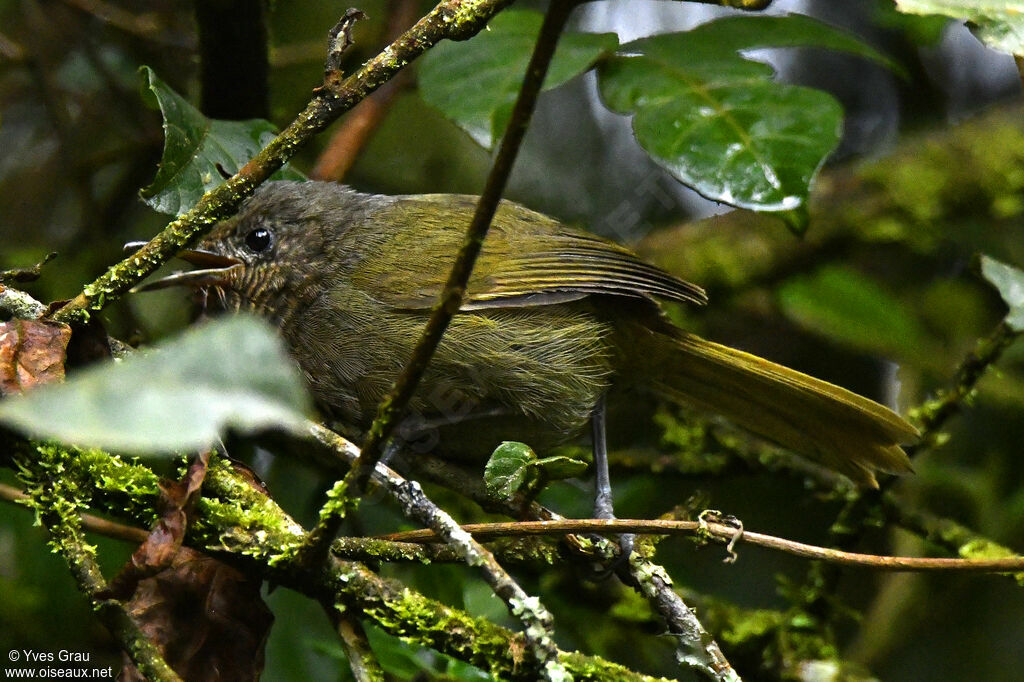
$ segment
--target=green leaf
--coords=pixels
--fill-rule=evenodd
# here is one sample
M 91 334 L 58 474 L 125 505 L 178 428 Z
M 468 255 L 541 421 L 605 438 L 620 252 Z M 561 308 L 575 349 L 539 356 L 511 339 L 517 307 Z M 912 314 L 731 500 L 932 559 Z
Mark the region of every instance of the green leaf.
M 484 472 L 484 482 L 489 494 L 500 499 L 508 499 L 534 479 L 537 472 L 533 465 L 537 461 L 537 456 L 529 446 L 521 442 L 505 441 L 496 448 L 489 459 Z
M 493 19 L 487 29 L 467 42 L 443 41 L 423 57 L 419 72 L 419 89 L 424 101 L 436 108 L 462 128 L 480 145 L 489 149 L 503 134 L 543 20 L 539 12 L 527 10 L 506 10 Z M 555 88 L 590 68 L 600 56 L 614 50 L 618 43 L 615 34 L 590 34 L 569 32 L 562 35 L 544 83 L 543 90 Z
M 246 432 L 275 427 L 301 431 L 309 401 L 302 378 L 284 350 L 277 333 L 260 320 L 246 316 L 232 316 L 196 327 L 151 351 L 142 351 L 123 361 L 114 361 L 82 371 L 64 384 L 51 385 L 0 402 L 0 422 L 36 437 L 51 438 L 74 444 L 137 453 L 168 453 L 209 447 L 228 427 Z
M 948 17 L 933 15 L 913 15 L 900 12 L 896 5 L 885 3 L 877 6 L 872 14 L 874 20 L 879 27 L 899 32 L 919 47 L 933 47 L 937 45 L 950 22 Z
M 773 68 L 740 55 L 741 51 L 771 47 L 822 47 L 849 52 L 893 67 L 893 63 L 855 38 L 809 17 L 793 15 L 785 17 L 730 17 L 707 23 L 687 32 L 653 36 L 622 46 L 617 56 L 604 62 L 599 69 L 600 95 L 611 109 L 633 116 L 633 128 L 639 144 L 661 165 L 677 178 L 707 198 L 740 207 L 769 211 L 796 211 L 804 204 L 814 175 L 839 141 L 843 111 L 831 96 L 819 90 L 775 83 Z
M 475 682 L 485 682 L 494 679 L 478 668 L 445 655 L 428 649 L 410 646 L 399 638 L 386 633 L 368 621 L 364 626 L 367 638 L 373 652 L 384 671 L 399 679 L 421 679 Z M 347 656 L 341 653 L 341 648 L 332 642 L 330 646 L 339 660 L 347 660 Z M 493 601 L 493 592 L 488 591 L 488 595 Z
M 209 119 L 161 80 L 147 67 L 142 67 L 141 72 L 146 79 L 144 91 L 159 107 L 163 115 L 164 149 L 157 174 L 152 183 L 140 192 L 145 202 L 157 211 L 178 216 L 190 209 L 204 193 L 223 182 L 223 173 L 234 174 L 276 135 L 276 128 L 267 120 L 229 121 Z M 287 166 L 274 175 L 273 179 L 304 180 L 302 174 Z
M 939 15 L 967 21 L 973 33 L 990 47 L 1010 54 L 1024 56 L 1024 2 L 1017 0 L 896 0 L 896 6 L 902 12 L 912 14 Z
M 584 461 L 576 459 L 563 455 L 554 455 L 544 458 L 538 459 L 532 465 L 540 469 L 548 480 L 559 480 L 578 477 L 585 473 L 588 467 L 588 463 Z
M 785 283 L 778 291 L 779 300 L 784 312 L 801 326 L 858 349 L 884 355 L 920 351 L 926 344 L 926 335 L 913 312 L 899 300 L 872 280 L 853 270 L 839 267 L 825 267 L 810 276 L 797 278 Z
M 981 259 L 981 270 L 983 277 L 997 289 L 1009 309 L 1005 322 L 1014 331 L 1019 333 L 1024 332 L 1024 271 L 983 255 Z

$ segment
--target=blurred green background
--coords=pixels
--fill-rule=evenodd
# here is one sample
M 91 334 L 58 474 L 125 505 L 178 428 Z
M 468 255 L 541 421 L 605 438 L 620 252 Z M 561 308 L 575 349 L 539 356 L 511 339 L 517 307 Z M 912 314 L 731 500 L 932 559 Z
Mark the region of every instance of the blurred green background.
M 854 32 L 905 67 L 906 78 L 853 58 L 814 50 L 771 53 L 783 79 L 832 91 L 848 111 L 844 139 L 813 192 L 809 235 L 799 241 L 780 221 L 711 205 L 660 172 L 634 145 L 627 118 L 609 113 L 599 104 L 591 75 L 544 95 L 508 192 L 511 199 L 633 245 L 648 258 L 710 290 L 713 304 L 703 311 L 673 311 L 690 327 L 711 338 L 750 350 L 907 409 L 946 387 L 958 363 L 1003 315 L 1002 302 L 971 268 L 977 252 L 1024 266 L 1024 122 L 1019 79 L 1011 58 L 985 50 L 962 25 L 898 16 L 886 0 L 775 2 L 772 12 L 806 12 Z M 32 265 L 52 250 L 60 254 L 27 289 L 43 302 L 71 297 L 120 255 L 123 242 L 151 237 L 167 222 L 136 197 L 155 172 L 162 145 L 161 116 L 142 102 L 138 67 L 147 65 L 179 92 L 200 101 L 198 48 L 194 4 L 168 1 L 0 0 L 0 269 Z M 985 575 L 892 575 L 848 570 L 839 582 L 837 596 L 864 615 L 839 625 L 843 656 L 890 680 L 1020 680 L 1024 592 L 1011 578 Z M 914 462 L 918 474 L 898 484 L 898 495 L 930 513 L 950 517 L 1012 548 L 1024 548 L 1024 347 L 1016 344 L 981 384 L 978 396 L 950 426 L 948 442 Z M 799 477 L 734 466 L 724 475 L 687 472 L 673 456 L 680 449 L 670 434 L 677 415 L 662 410 L 657 421 L 646 417 L 618 426 L 615 480 L 619 516 L 654 518 L 701 490 L 710 506 L 742 518 L 749 528 L 812 543 L 824 542 L 841 503 L 818 498 Z M 0 649 L 83 650 L 116 667 L 120 657 L 26 511 L 3 503 L 0 514 Z M 345 181 L 361 189 L 385 193 L 478 192 L 489 167 L 489 155 L 419 98 L 413 84 L 403 89 Z M 646 672 L 685 677 L 672 663 L 672 644 L 645 604 L 610 580 L 595 586 L 569 568 L 516 573 L 555 612 L 561 646 L 605 655 Z M 305 104 L 322 75 L 325 34 L 349 3 L 277 0 L 266 7 L 270 47 L 265 116 L 281 127 Z M 722 565 L 722 551 L 669 539 L 658 553 L 679 585 L 751 608 L 785 608 L 779 582 L 803 582 L 807 562 L 746 547 L 735 565 Z M 347 679 L 334 634 L 318 605 L 284 589 L 267 596 L 277 619 L 268 648 L 265 680 Z M 654 32 L 680 30 L 728 12 L 696 4 L 618 0 L 586 4 L 572 17 L 576 30 L 617 31 L 622 42 Z M 190 313 L 183 293 L 164 292 L 120 301 L 103 314 L 111 335 L 147 343 L 186 326 Z M 381 570 L 451 604 L 511 625 L 499 602 L 465 568 L 384 566 Z M 257 448 L 246 460 L 265 478 L 275 498 L 305 524 L 313 520 L 326 476 Z M 472 679 L 477 674 L 374 632 L 373 641 L 395 675 Z M 383 43 L 392 4 L 367 0 L 346 65 L 354 69 Z M 936 550 L 906 531 L 876 529 L 859 546 L 860 551 L 922 555 Z M 589 488 L 571 481 L 549 489 L 544 500 L 568 516 L 589 515 Z M 363 505 L 359 533 L 405 527 L 392 506 Z M 98 537 L 104 565 L 112 571 L 129 555 L 130 547 Z M 468 502 L 440 491 L 437 499 L 460 519 L 479 515 Z M 328 131 L 292 163 L 309 170 L 330 136 Z M 243 15 L 259 3 L 209 2 Z M 235 93 L 224 91 L 206 97 L 230 101 Z

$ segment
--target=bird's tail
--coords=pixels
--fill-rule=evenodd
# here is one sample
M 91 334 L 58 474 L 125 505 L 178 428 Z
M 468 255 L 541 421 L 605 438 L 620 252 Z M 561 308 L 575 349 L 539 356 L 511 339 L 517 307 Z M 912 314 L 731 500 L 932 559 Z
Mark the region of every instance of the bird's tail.
M 850 391 L 748 353 L 727 347 L 678 330 L 669 332 L 645 330 L 636 339 L 641 362 L 653 365 L 645 368 L 644 376 L 654 377 L 653 388 L 669 397 L 725 417 L 737 425 L 848 476 L 859 484 L 877 488 L 874 472 L 905 473 L 911 471 L 910 461 L 900 445 L 914 442 L 919 435 L 917 429 L 890 409 Z

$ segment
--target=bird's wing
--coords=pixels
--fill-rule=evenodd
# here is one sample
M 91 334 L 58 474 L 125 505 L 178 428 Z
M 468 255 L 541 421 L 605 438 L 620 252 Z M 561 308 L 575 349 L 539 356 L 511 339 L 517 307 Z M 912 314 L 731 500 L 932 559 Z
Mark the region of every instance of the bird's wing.
M 603 238 L 572 228 L 510 202 L 501 203 L 467 287 L 463 310 L 555 304 L 598 294 L 633 297 L 653 297 L 702 304 L 706 302 L 704 290 L 643 261 L 627 249 Z M 401 198 L 378 219 L 388 222 L 391 229 L 380 232 L 388 235 L 367 252 L 354 271 L 353 284 L 383 303 L 406 309 L 427 309 L 436 302 L 460 246 L 475 209 L 476 197 L 443 195 L 422 195 Z

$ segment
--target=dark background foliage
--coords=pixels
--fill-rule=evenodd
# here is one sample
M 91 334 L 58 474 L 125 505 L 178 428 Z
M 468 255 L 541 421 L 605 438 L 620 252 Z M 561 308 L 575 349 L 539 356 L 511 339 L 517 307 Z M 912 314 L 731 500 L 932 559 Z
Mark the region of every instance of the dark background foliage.
M 815 50 L 771 53 L 783 79 L 828 90 L 847 109 L 844 139 L 815 190 L 808 237 L 800 242 L 778 220 L 739 214 L 687 226 L 687 222 L 726 211 L 680 186 L 634 147 L 627 119 L 600 107 L 592 73 L 543 96 L 508 193 L 514 200 L 628 243 L 679 274 L 708 286 L 713 300 L 707 311 L 680 313 L 695 330 L 908 408 L 947 384 L 958 362 L 1004 313 L 999 298 L 972 273 L 972 257 L 980 251 L 1017 264 L 1023 263 L 1024 129 L 1017 104 L 1021 84 L 1011 58 L 985 50 L 962 25 L 899 17 L 885 0 L 776 2 L 772 13 L 805 12 L 856 33 L 903 66 L 905 77 L 857 58 Z M 162 146 L 161 117 L 141 97 L 138 67 L 147 65 L 211 116 L 288 122 L 322 76 L 324 35 L 348 4 L 275 1 L 269 9 L 249 0 L 192 3 L 0 0 L 0 269 L 30 265 L 52 250 L 60 255 L 29 290 L 41 301 L 69 298 L 119 256 L 122 242 L 152 236 L 166 221 L 136 197 L 154 175 Z M 1024 594 L 1010 578 L 978 575 L 886 575 L 851 570 L 838 582 L 837 597 L 864 615 L 838 622 L 844 657 L 893 680 L 1018 679 Z M 1010 547 L 1024 548 L 1024 376 L 1019 344 L 987 379 L 966 414 L 951 425 L 949 441 L 916 462 L 917 475 L 899 484 L 899 495 L 934 513 L 949 516 Z M 742 467 L 726 476 L 687 475 L 674 455 L 692 433 L 664 408 L 657 420 L 619 424 L 615 480 L 621 516 L 651 518 L 702 490 L 708 505 L 743 518 L 749 528 L 810 542 L 824 542 L 841 502 L 819 499 L 800 479 Z M 5 504 L 0 509 L 0 652 L 13 648 L 88 651 L 113 665 L 119 656 L 26 512 Z M 345 180 L 358 188 L 386 193 L 478 192 L 489 164 L 489 155 L 406 86 Z M 593 585 L 566 568 L 519 577 L 555 611 L 562 646 L 603 654 L 647 672 L 675 675 L 669 642 L 643 603 L 611 581 Z M 754 608 L 786 608 L 782 584 L 803 585 L 807 562 L 747 548 L 736 565 L 722 565 L 720 551 L 676 540 L 663 542 L 659 555 L 679 584 Z M 267 598 L 276 615 L 264 679 L 330 679 L 347 669 L 318 606 L 281 589 Z M 686 28 L 728 11 L 687 3 L 615 1 L 586 4 L 573 16 L 576 30 L 618 32 L 622 42 L 653 32 Z M 111 334 L 147 343 L 187 324 L 189 307 L 179 292 L 123 300 L 104 314 Z M 382 569 L 452 604 L 506 623 L 508 615 L 486 587 L 459 566 Z M 325 476 L 255 446 L 245 458 L 265 477 L 275 498 L 304 523 L 313 519 Z M 358 25 L 347 63 L 356 66 L 382 45 L 392 5 L 374 1 L 360 4 L 371 18 Z M 936 550 L 906 531 L 876 528 L 859 545 L 859 550 L 922 555 Z M 398 642 L 374 631 L 374 642 L 396 671 L 445 668 L 428 657 L 413 658 Z M 568 516 L 588 516 L 588 492 L 567 482 L 548 491 L 546 500 Z M 399 525 L 393 508 L 365 504 L 356 531 L 371 532 Z M 111 569 L 128 554 L 127 547 L 99 538 L 101 554 Z M 313 167 L 327 135 L 293 162 L 302 171 Z M 442 494 L 443 504 L 461 519 L 475 515 L 469 504 Z M 240 68 L 201 70 L 199 53 L 208 48 L 211 62 Z M 265 14 L 267 35 L 246 27 L 248 19 Z

